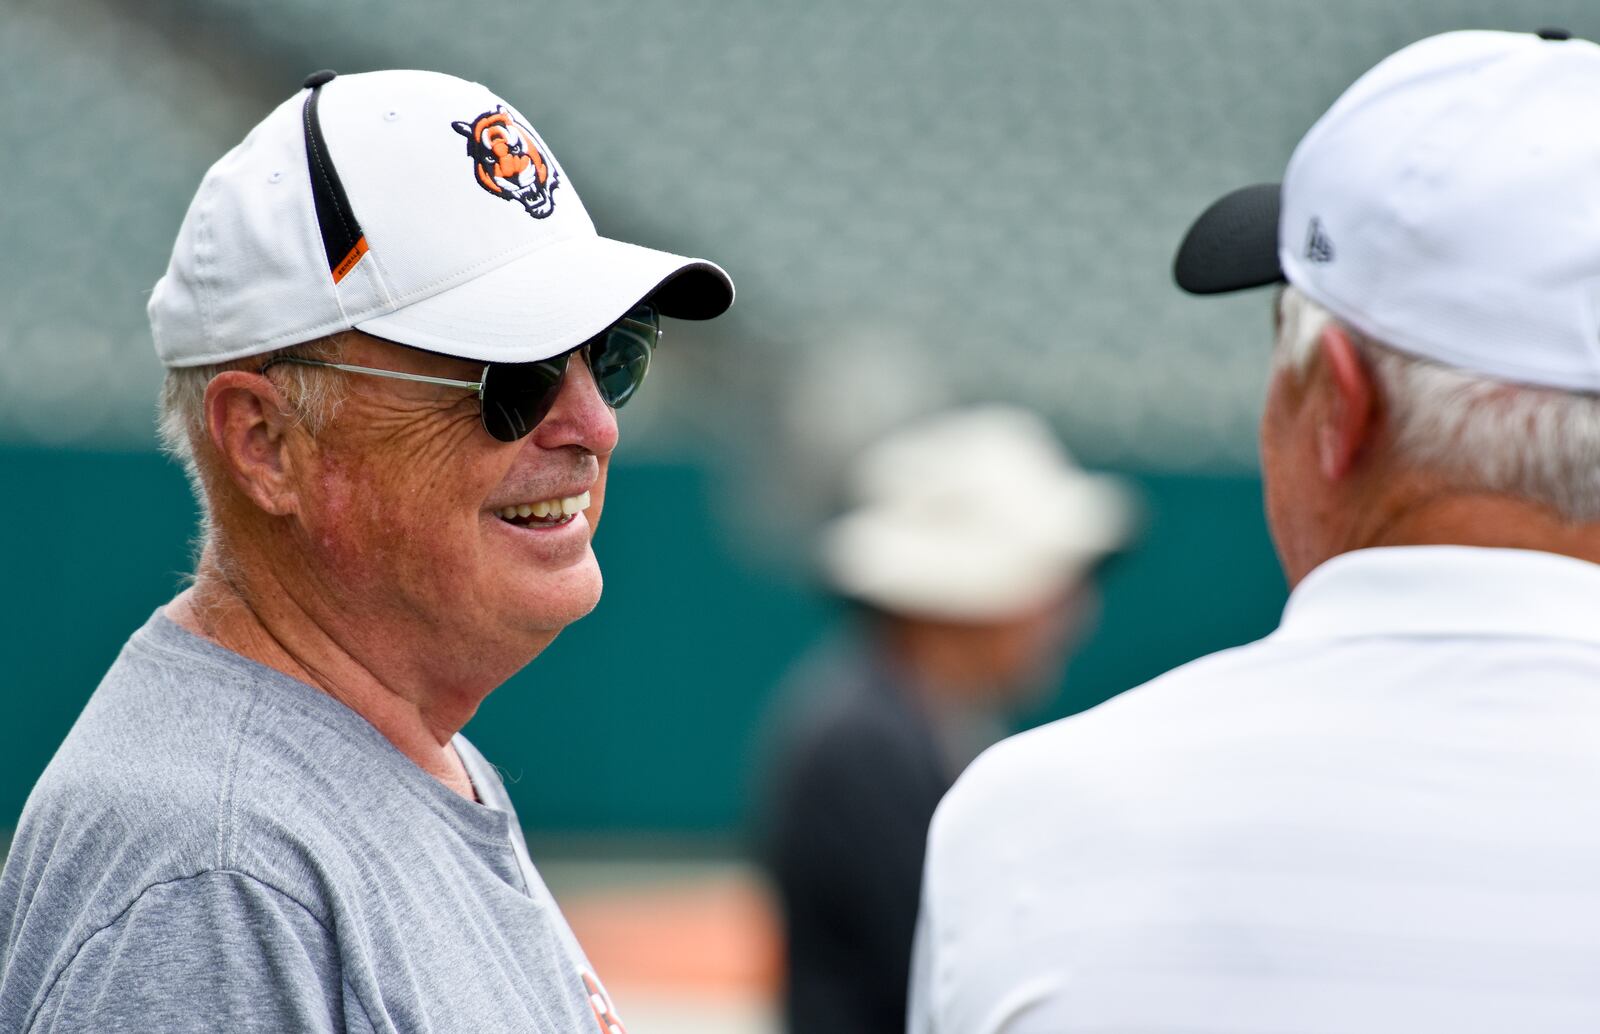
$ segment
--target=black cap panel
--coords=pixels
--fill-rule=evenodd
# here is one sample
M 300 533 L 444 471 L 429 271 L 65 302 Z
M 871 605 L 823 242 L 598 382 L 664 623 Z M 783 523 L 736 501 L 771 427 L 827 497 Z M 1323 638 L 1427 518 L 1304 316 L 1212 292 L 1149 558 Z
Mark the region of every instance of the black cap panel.
M 313 199 L 331 276 L 337 285 L 367 252 L 368 246 L 363 232 L 356 219 L 324 140 L 317 111 L 322 87 L 337 76 L 330 69 L 308 75 L 303 88 L 309 90 L 302 111 L 303 128 Z
M 1217 294 L 1284 282 L 1284 277 L 1278 257 L 1278 228 L 1281 199 L 1281 183 L 1251 185 L 1231 192 L 1209 206 L 1192 225 L 1181 244 L 1174 261 L 1174 276 L 1181 289 L 1194 294 Z

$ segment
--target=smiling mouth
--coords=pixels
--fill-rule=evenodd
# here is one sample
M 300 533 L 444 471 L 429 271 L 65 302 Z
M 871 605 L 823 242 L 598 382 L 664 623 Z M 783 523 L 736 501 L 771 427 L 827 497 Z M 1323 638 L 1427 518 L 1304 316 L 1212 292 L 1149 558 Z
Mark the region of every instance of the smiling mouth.
M 591 492 L 585 491 L 580 495 L 512 505 L 493 511 L 496 517 L 505 522 L 522 527 L 556 527 L 570 523 L 578 514 L 591 505 Z

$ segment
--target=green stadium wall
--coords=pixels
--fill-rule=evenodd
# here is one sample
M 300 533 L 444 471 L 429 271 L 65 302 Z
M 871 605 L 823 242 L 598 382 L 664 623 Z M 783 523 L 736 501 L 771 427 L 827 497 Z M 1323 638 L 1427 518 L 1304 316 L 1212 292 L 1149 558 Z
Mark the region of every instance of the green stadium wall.
M 597 548 L 607 576 L 600 608 L 488 699 L 466 732 L 502 770 L 525 823 L 534 832 L 728 836 L 744 819 L 760 721 L 782 672 L 837 618 L 838 607 L 821 594 L 750 564 L 732 550 L 710 500 L 721 497 L 710 471 L 694 465 L 618 463 Z M 0 513 L 6 592 L 0 662 L 7 713 L 0 763 L 0 830 L 14 827 L 29 790 L 128 634 L 177 589 L 187 565 L 195 513 L 179 471 L 158 455 L 0 447 L 0 474 L 10 489 Z M 1126 472 L 1144 493 L 1148 525 L 1142 546 L 1106 570 L 1101 625 L 1067 670 L 1063 692 L 1031 720 L 1044 720 L 1079 711 L 1198 655 L 1260 637 L 1274 626 L 1285 591 L 1267 537 L 1255 478 Z

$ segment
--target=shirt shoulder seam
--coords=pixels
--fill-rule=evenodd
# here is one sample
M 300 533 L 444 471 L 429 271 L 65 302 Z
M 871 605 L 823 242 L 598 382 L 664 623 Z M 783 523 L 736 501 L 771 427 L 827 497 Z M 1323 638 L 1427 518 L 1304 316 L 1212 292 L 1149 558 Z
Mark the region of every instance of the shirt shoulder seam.
M 292 903 L 302 911 L 336 944 L 336 938 L 331 928 L 311 909 L 292 895 L 270 882 L 254 874 L 235 869 L 216 867 L 147 884 L 111 919 L 85 936 L 67 959 L 51 978 L 27 1019 L 24 1030 L 32 1032 L 40 1012 L 48 1001 L 60 979 L 68 972 L 91 941 L 121 923 L 131 910 L 151 891 L 213 875 L 237 876 L 266 888 L 274 894 Z M 356 999 L 365 1014 L 366 1008 L 357 994 Z M 345 983 L 342 972 L 341 981 Z
M 228 756 L 224 767 L 223 780 L 218 802 L 216 870 L 227 870 L 232 861 L 234 830 L 234 789 L 245 737 L 245 729 L 260 698 L 259 692 L 251 691 L 248 700 L 231 726 L 230 731 L 232 742 L 228 747 Z
M 316 709 L 271 691 L 270 683 L 258 683 L 229 663 L 178 643 L 157 641 L 146 635 L 135 635 L 128 647 L 141 651 L 155 663 L 170 659 L 191 662 L 244 685 L 242 691 L 250 698 L 236 709 L 237 717 L 229 728 L 233 742 L 229 745 L 217 805 L 216 869 L 228 869 L 235 861 L 239 806 L 238 774 L 246 738 L 244 729 L 259 705 L 266 715 L 277 709 L 311 722 L 346 740 L 354 740 L 352 729 Z M 494 831 L 482 831 L 452 822 L 460 834 L 487 847 L 502 847 L 502 835 Z M 426 798 L 407 783 L 404 788 L 408 794 L 427 803 Z M 299 681 L 268 667 L 271 674 L 291 682 Z M 321 693 L 316 688 L 300 683 L 310 693 Z M 347 710 L 347 706 L 328 697 L 336 705 Z M 352 710 L 361 724 L 371 726 Z M 381 738 L 382 734 L 373 729 L 371 734 Z
M 179 644 L 157 640 L 153 635 L 144 634 L 136 636 L 128 643 L 134 650 L 148 654 L 163 655 L 197 663 L 215 671 L 232 675 L 239 674 L 234 665 L 200 650 L 189 649 Z

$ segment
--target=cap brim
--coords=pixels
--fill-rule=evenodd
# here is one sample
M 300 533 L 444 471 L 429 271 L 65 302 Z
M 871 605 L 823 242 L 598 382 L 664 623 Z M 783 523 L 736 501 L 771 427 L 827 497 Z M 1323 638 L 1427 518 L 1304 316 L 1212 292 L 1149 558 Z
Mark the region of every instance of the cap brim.
M 730 308 L 734 297 L 733 281 L 716 264 L 600 237 L 581 237 L 532 252 L 468 281 L 385 314 L 356 322 L 356 329 L 390 341 L 448 355 L 489 362 L 528 362 L 553 356 L 577 346 L 617 320 L 640 301 L 650 300 L 665 317 L 700 320 L 713 318 Z
M 1199 295 L 1217 294 L 1280 283 L 1286 280 L 1278 257 L 1278 229 L 1281 200 L 1281 183 L 1251 185 L 1231 192 L 1209 206 L 1190 227 L 1174 259 L 1174 277 L 1180 289 Z

